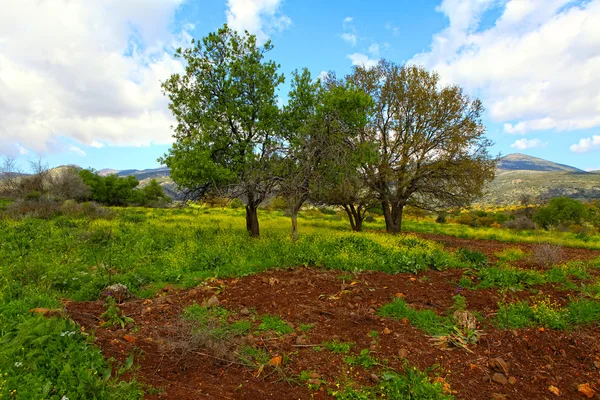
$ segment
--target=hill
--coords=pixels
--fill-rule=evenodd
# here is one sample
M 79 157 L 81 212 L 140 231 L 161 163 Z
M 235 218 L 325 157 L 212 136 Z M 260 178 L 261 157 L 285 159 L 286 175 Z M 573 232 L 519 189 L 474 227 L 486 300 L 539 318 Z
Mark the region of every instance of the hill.
M 498 163 L 497 168 L 500 171 L 529 171 L 552 172 L 577 172 L 586 173 L 583 170 L 570 166 L 553 162 L 543 159 L 518 153 L 515 153 L 502 157 Z
M 586 171 L 570 166 L 553 162 L 543 159 L 520 154 L 510 154 L 500 159 L 498 163 L 495 179 L 487 186 L 485 195 L 477 203 L 484 205 L 505 205 L 518 204 L 521 194 L 527 194 L 537 201 L 544 202 L 554 197 L 565 196 L 585 201 L 600 199 L 600 174 Z

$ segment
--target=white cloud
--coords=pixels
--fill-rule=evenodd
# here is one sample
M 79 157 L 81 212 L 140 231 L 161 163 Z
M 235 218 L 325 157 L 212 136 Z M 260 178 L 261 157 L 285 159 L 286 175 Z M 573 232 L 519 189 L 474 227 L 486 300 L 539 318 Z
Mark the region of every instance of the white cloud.
M 348 54 L 348 58 L 352 61 L 352 65 L 361 65 L 367 68 L 371 68 L 377 65 L 378 61 L 377 59 L 372 59 L 367 55 L 359 53 Z
M 600 56 L 600 0 L 593 0 L 581 2 L 572 0 L 504 0 L 501 17 L 490 27 L 482 30 L 479 23 L 483 15 L 499 4 L 497 0 L 444 0 L 438 9 L 450 19 L 449 26 L 434 36 L 430 51 L 416 55 L 410 62 L 423 65 L 438 71 L 445 82 L 457 83 L 481 97 L 493 121 L 505 123 L 505 131 L 509 133 L 523 133 L 545 129 L 574 130 L 600 126 Z
M 368 50 L 371 55 L 375 57 L 378 57 L 380 52 L 380 48 L 379 44 L 375 43 L 373 43 L 369 46 Z
M 21 155 L 25 155 L 29 154 L 29 151 L 21 145 L 17 144 L 16 146 L 19 154 Z
M 543 142 L 539 139 L 528 139 L 522 138 L 524 139 L 519 139 L 514 142 L 510 147 L 515 148 L 521 150 L 532 148 L 536 148 L 543 147 L 547 146 L 548 142 Z
M 72 145 L 70 145 L 68 149 L 68 151 L 82 157 L 85 157 L 86 155 L 86 154 L 83 150 L 76 146 Z
M 570 151 L 578 153 L 583 153 L 588 152 L 594 150 L 600 150 L 600 135 L 594 135 L 591 137 L 579 139 L 581 140 L 577 144 L 570 145 Z
M 343 23 L 344 25 L 347 24 L 351 23 L 353 21 L 353 17 L 349 16 L 344 18 Z
M 232 28 L 240 32 L 246 30 L 252 34 L 256 35 L 258 40 L 262 42 L 266 41 L 271 33 L 284 30 L 289 27 L 292 23 L 290 18 L 281 12 L 282 0 L 227 0 L 228 9 L 226 10 L 227 24 Z
M 98 148 L 103 148 L 104 146 L 104 144 L 100 142 L 96 141 L 92 141 L 90 144 L 91 147 Z
M 161 94 L 160 81 L 183 69 L 181 64 L 170 56 L 172 47 L 189 44 L 189 38 L 183 31 L 174 36 L 169 30 L 175 10 L 184 0 L 101 0 L 71 1 L 9 0 L 0 14 L 0 153 L 7 152 L 17 143 L 31 151 L 38 152 L 74 150 L 63 144 L 63 138 L 69 138 L 84 145 L 103 143 L 110 145 L 149 145 L 153 143 L 170 143 L 173 119 L 167 107 L 167 99 Z
M 352 46 L 355 46 L 357 42 L 357 38 L 355 34 L 351 33 L 343 33 L 342 35 L 341 33 L 341 38 L 345 41 L 349 42 Z

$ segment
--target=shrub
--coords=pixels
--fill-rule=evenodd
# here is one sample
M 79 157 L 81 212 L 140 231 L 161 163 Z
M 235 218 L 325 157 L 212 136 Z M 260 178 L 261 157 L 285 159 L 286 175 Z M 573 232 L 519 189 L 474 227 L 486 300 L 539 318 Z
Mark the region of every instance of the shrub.
M 502 227 L 506 228 L 519 231 L 526 230 L 534 230 L 536 227 L 535 223 L 529 218 L 525 216 L 520 216 L 515 219 L 503 222 Z
M 544 245 L 539 245 L 534 248 L 534 260 L 540 265 L 548 267 L 559 263 L 563 261 L 564 257 L 564 253 L 561 247 L 559 246 L 548 244 L 542 244 Z
M 562 224 L 569 224 L 573 223 L 580 224 L 588 217 L 588 213 L 584 204 L 577 200 L 566 197 L 559 197 L 551 200 L 547 206 L 539 209 L 536 213 L 533 218 L 535 222 L 545 229 Z

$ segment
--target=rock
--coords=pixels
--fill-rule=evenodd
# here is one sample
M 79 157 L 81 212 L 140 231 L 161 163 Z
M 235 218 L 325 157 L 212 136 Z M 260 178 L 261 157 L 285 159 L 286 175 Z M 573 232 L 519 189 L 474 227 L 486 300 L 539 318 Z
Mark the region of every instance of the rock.
M 246 340 L 249 345 L 253 345 L 255 343 L 255 339 L 253 335 L 251 334 L 249 334 L 246 338 Z
M 494 400 L 505 400 L 506 398 L 506 394 L 494 393 L 491 395 L 491 399 Z
M 579 384 L 577 387 L 579 393 L 587 397 L 588 398 L 593 398 L 597 392 L 591 388 L 589 383 L 584 383 L 586 384 Z
M 594 361 L 594 366 L 598 369 L 600 369 L 600 361 Z
M 492 376 L 492 381 L 502 385 L 504 385 L 508 383 L 508 381 L 504 374 L 498 373 L 494 373 Z
M 316 372 L 314 372 L 310 374 L 310 378 L 313 379 L 320 379 L 320 374 Z
M 209 308 L 221 305 L 220 304 L 220 302 L 217 297 L 213 295 L 213 296 L 209 298 L 206 302 L 205 306 L 208 308 Z
M 239 312 L 239 314 L 243 316 L 247 316 L 250 315 L 249 309 L 246 307 L 242 308 Z
M 391 333 L 392 331 L 388 328 L 387 327 L 383 329 L 383 333 L 386 335 L 392 334 Z
M 167 284 L 162 288 L 162 292 L 169 293 L 174 291 L 175 289 L 175 287 L 171 284 Z
M 509 384 L 514 385 L 516 384 L 517 380 L 516 378 L 511 376 L 510 378 L 509 376 L 508 382 Z
M 488 365 L 492 371 L 500 372 L 504 374 L 508 374 L 509 370 L 508 364 L 501 358 L 497 357 L 490 360 L 489 359 Z
M 299 345 L 306 343 L 306 335 L 301 335 L 296 338 L 296 344 Z
M 134 337 L 130 335 L 125 335 L 124 334 L 123 339 L 130 343 L 135 343 L 137 339 Z
M 358 303 L 362 301 L 364 299 L 360 296 L 354 296 L 353 299 L 354 302 Z
M 408 350 L 405 348 L 401 348 L 398 353 L 398 357 L 402 359 L 404 359 L 406 358 L 408 354 Z
M 548 390 L 552 393 L 557 396 L 560 396 L 560 390 L 556 387 L 552 385 L 551 384 L 548 388 Z
M 133 298 L 126 285 L 118 283 L 109 286 L 104 289 L 101 293 L 100 298 L 104 300 L 108 297 L 113 297 L 117 303 L 121 303 L 128 299 Z
M 373 374 L 370 375 L 371 380 L 375 383 L 377 383 L 379 380 L 379 376 L 373 373 Z
M 368 312 L 372 314 L 375 314 L 376 312 L 377 311 L 373 308 L 369 308 Z
M 275 356 L 269 361 L 269 365 L 276 367 L 278 367 L 282 365 L 282 356 Z

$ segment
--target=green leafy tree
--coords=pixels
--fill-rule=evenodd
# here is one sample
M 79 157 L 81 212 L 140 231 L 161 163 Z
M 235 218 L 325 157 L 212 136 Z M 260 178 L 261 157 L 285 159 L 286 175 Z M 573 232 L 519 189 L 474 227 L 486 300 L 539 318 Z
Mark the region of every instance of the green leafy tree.
M 573 223 L 580 224 L 588 218 L 588 211 L 583 203 L 577 200 L 566 197 L 558 197 L 551 200 L 548 205 L 539 209 L 533 217 L 534 221 L 539 225 L 545 229 L 562 224 L 566 224 Z
M 243 200 L 246 210 L 246 228 L 252 236 L 259 236 L 257 208 L 271 192 L 275 183 L 272 169 L 274 165 L 272 161 L 279 145 L 277 132 L 279 112 L 275 90 L 285 79 L 278 72 L 279 65 L 272 61 L 265 60 L 265 54 L 273 48 L 270 42 L 258 47 L 256 37 L 247 33 L 240 35 L 225 25 L 215 33 L 211 33 L 200 41 L 192 41 L 192 48 L 177 49 L 176 56 L 184 59 L 186 65 L 184 74 L 174 74 L 161 85 L 170 102 L 169 107 L 177 121 L 174 131 L 175 142 L 169 152 L 159 160 L 170 168 L 173 180 L 184 190 L 188 199 L 200 198 L 209 193 Z
M 408 205 L 434 211 L 454 207 L 464 206 L 481 195 L 484 184 L 494 178 L 495 160 L 487 153 L 491 143 L 485 136 L 485 129 L 481 120 L 483 106 L 479 100 L 469 98 L 459 86 L 441 86 L 439 75 L 417 66 L 402 66 L 383 60 L 374 68 L 356 67 L 348 79 L 372 97 L 375 107 L 361 141 L 375 146 L 376 157 L 362 166 L 362 173 L 365 184 L 376 193 L 382 205 L 387 231 L 399 232 L 401 228 L 403 208 Z
M 352 229 L 356 231 L 362 230 L 362 223 L 367 211 L 375 204 L 376 197 L 371 189 L 363 183 L 360 171 L 361 166 L 374 156 L 372 144 L 361 140 L 368 122 L 367 117 L 373 108 L 373 103 L 369 95 L 359 88 L 350 83 L 336 80 L 331 73 L 327 78 L 325 84 L 326 88 L 318 117 L 320 130 L 324 139 L 319 145 L 322 150 L 321 161 L 318 168 L 317 176 L 313 183 L 312 198 L 316 202 L 343 207 L 348 216 Z

